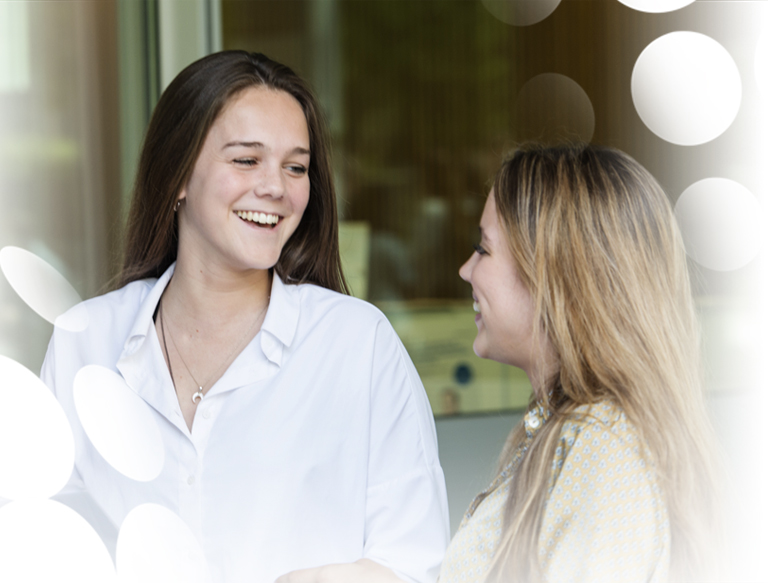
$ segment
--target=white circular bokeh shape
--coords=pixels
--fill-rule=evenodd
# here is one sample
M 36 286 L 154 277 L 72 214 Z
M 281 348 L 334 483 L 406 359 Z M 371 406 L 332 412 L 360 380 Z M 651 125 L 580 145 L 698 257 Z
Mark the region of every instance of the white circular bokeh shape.
M 82 301 L 80 296 L 68 281 L 53 267 L 35 254 L 17 247 L 9 246 L 0 249 L 0 266 L 12 288 L 29 307 L 46 320 L 70 331 L 77 332 L 85 329 L 88 324 L 88 314 L 84 307 L 73 310 L 57 323 L 57 319 Z
M 593 136 L 595 127 L 595 113 L 589 96 L 577 82 L 565 75 L 554 73 L 542 73 L 527 81 L 518 95 L 515 105 L 515 136 L 518 141 L 536 141 L 540 143 L 560 143 L 564 141 L 577 141 L 590 142 Z
M 126 383 L 120 375 L 104 367 L 96 365 L 89 365 L 80 369 L 74 378 L 74 400 L 78 416 L 86 433 L 96 449 L 117 471 L 130 478 L 139 481 L 151 481 L 159 475 L 164 463 L 164 452 L 161 434 L 150 408 Z
M 661 13 L 674 11 L 680 9 L 693 3 L 696 0 L 618 0 L 623 4 L 638 11 L 649 13 Z
M 63 504 L 50 500 L 27 500 L 11 502 L 0 508 L 0 581 L 19 583 L 60 582 L 83 583 L 106 583 L 117 582 L 116 572 L 107 548 L 90 525 L 78 514 Z
M 507 24 L 518 26 L 528 26 L 539 22 L 550 16 L 559 5 L 562 0 L 482 0 L 483 5 L 494 17 Z
M 742 93 L 741 79 L 735 62 L 726 49 L 710 37 L 699 33 L 683 31 L 670 33 L 655 40 L 645 48 L 636 61 L 631 80 L 631 91 L 636 110 L 644 123 L 654 134 L 673 144 L 688 146 L 703 144 L 717 138 L 731 125 L 740 108 Z
M 718 271 L 731 271 L 746 266 L 762 248 L 764 227 L 763 212 L 757 199 L 746 187 L 734 181 L 723 178 L 709 178 L 694 183 L 681 194 L 675 206 L 675 214 L 683 236 L 686 251 L 691 258 L 704 267 Z
M 45 499 L 60 491 L 69 479 L 74 465 L 74 441 L 71 429 L 64 412 L 52 393 L 36 375 L 17 362 L 0 354 L 0 497 L 12 500 L 35 499 Z
M 206 583 L 210 581 L 210 574 L 203 550 L 189 527 L 175 513 L 160 505 L 148 503 L 136 507 L 127 515 L 121 526 L 117 541 L 116 560 L 117 571 L 121 583 L 166 583 L 170 582 L 191 583 Z
M 768 100 L 768 35 L 763 35 L 759 40 L 756 47 L 755 58 L 754 62 L 756 81 L 760 92 L 764 100 Z

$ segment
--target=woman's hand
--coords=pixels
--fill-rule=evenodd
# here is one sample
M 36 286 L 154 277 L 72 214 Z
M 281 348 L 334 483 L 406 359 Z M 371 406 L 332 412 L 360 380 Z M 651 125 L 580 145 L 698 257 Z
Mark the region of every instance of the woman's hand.
M 373 561 L 366 559 L 362 559 L 353 563 L 324 565 L 320 567 L 293 571 L 278 578 L 274 583 L 404 583 L 392 571 Z

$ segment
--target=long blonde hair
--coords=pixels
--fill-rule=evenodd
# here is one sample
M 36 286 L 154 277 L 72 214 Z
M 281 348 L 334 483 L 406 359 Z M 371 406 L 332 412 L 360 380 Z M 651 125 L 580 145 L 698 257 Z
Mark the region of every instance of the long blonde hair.
M 637 430 L 654 465 L 668 511 L 671 533 L 671 581 L 712 577 L 711 571 L 702 571 L 711 556 L 712 537 L 719 531 L 714 437 L 704 407 L 699 368 L 698 330 L 682 241 L 668 198 L 653 177 L 632 158 L 616 150 L 588 145 L 550 147 L 525 147 L 505 161 L 494 181 L 495 204 L 522 282 L 529 288 L 534 304 L 536 333 L 544 334 L 557 359 L 555 372 L 533 398 L 553 414 L 531 444 L 513 478 L 506 506 L 503 533 L 487 581 L 536 581 L 542 579 L 538 545 L 552 462 L 562 427 L 578 406 L 608 400 L 620 408 Z M 506 465 L 526 436 L 522 423 L 511 432 L 500 459 L 500 468 Z

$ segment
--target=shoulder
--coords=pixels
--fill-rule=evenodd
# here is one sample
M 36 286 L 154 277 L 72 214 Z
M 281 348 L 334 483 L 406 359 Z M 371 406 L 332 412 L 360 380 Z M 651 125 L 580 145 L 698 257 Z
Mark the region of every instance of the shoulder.
M 382 312 L 373 305 L 363 300 L 312 284 L 300 284 L 293 286 L 285 286 L 289 289 L 294 288 L 291 292 L 298 295 L 302 319 L 309 320 L 332 319 L 337 325 L 362 329 L 368 328 L 382 322 L 389 326 L 388 321 Z
M 567 475 L 574 471 L 580 475 L 580 469 L 587 470 L 594 476 L 619 466 L 628 470 L 643 473 L 649 470 L 647 449 L 638 431 L 618 406 L 608 401 L 604 401 L 594 404 L 580 406 L 572 412 L 563 424 L 553 462 L 553 482 L 563 475 Z
M 582 406 L 573 411 L 562 427 L 553 461 L 551 486 L 564 480 L 569 483 L 573 479 L 583 478 L 592 481 L 593 485 L 621 476 L 650 483 L 655 481 L 652 463 L 645 444 L 640 434 L 621 409 L 611 402 L 606 401 L 594 404 Z
M 132 282 L 119 289 L 89 299 L 74 307 L 71 311 L 76 310 L 87 317 L 88 323 L 88 329 L 109 327 L 116 324 L 123 323 L 131 324 L 143 301 L 156 282 L 156 279 L 145 279 Z
M 139 280 L 116 290 L 79 303 L 57 319 L 41 373 L 42 378 L 52 387 L 62 383 L 68 387 L 77 370 L 86 364 L 98 364 L 112 368 L 115 364 L 127 338 L 134 324 L 143 301 L 154 285 L 155 280 Z
M 632 443 L 640 441 L 639 434 L 634 425 L 629 421 L 621 408 L 609 401 L 603 401 L 588 405 L 581 405 L 571 412 L 563 425 L 560 436 L 561 440 L 573 445 L 578 440 L 582 441 L 596 438 L 610 441 L 617 440 L 623 442 Z
M 114 344 L 125 339 L 134 323 L 142 303 L 154 285 L 155 279 L 146 279 L 132 282 L 121 288 L 84 301 L 72 308 L 57 319 L 54 329 L 53 342 L 60 350 L 66 348 L 78 351 L 80 347 L 92 347 L 98 343 Z

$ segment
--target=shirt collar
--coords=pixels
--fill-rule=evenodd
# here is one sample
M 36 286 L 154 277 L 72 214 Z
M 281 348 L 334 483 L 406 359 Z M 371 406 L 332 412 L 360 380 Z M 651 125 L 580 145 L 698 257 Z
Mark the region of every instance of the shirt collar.
M 526 434 L 529 439 L 536 435 L 543 425 L 549 418 L 550 414 L 549 410 L 540 403 L 537 402 L 534 406 L 530 408 L 524 417 L 524 423 Z
M 149 331 L 150 326 L 154 326 L 154 315 L 161 297 L 170 280 L 175 268 L 175 261 L 155 282 L 147 295 L 142 302 L 137 313 L 134 323 L 124 345 L 124 355 L 128 355 L 134 353 L 143 343 Z
M 300 312 L 300 302 L 298 285 L 285 285 L 277 274 L 273 272 L 269 306 L 262 326 L 261 347 L 268 359 L 279 366 L 282 360 L 283 349 L 290 346 L 295 336 Z M 170 280 L 175 268 L 175 261 L 156 281 L 141 304 L 131 330 L 125 343 L 123 355 L 127 356 L 136 352 L 141 346 L 146 338 L 151 326 L 154 326 L 154 315 L 161 297 Z
M 300 291 L 297 285 L 285 285 L 277 274 L 273 270 L 273 275 L 269 307 L 261 328 L 262 334 L 261 348 L 268 359 L 278 365 L 281 365 L 283 349 L 291 345 L 296 333 L 300 310 Z

